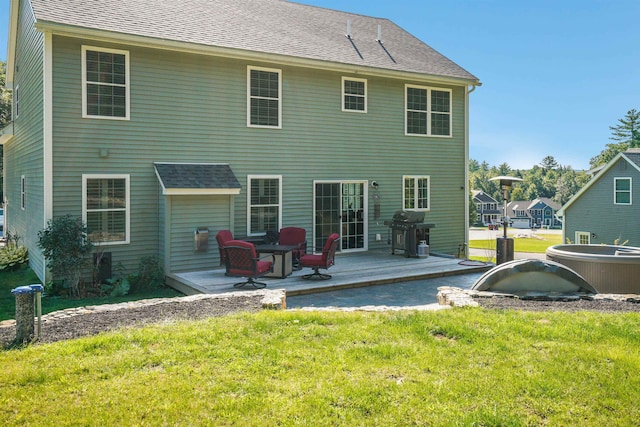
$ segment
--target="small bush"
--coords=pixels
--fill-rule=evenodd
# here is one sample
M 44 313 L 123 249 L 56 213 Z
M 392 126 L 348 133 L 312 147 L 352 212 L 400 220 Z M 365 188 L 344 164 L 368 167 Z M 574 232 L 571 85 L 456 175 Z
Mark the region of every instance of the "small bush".
M 131 284 L 131 291 L 132 293 L 158 289 L 165 286 L 165 273 L 157 257 L 153 256 L 149 256 L 141 258 L 137 273 L 129 275 L 128 279 Z
M 0 248 L 0 271 L 6 270 L 9 271 L 13 271 L 18 269 L 29 260 L 28 255 L 28 251 L 26 247 L 18 245 L 14 243 L 11 243 L 4 247 L 5 248 Z
M 54 276 L 54 280 L 63 279 L 70 289 L 73 296 L 80 296 L 80 289 L 79 285 L 83 269 L 88 265 L 88 256 L 91 252 L 93 246 L 87 235 L 87 228 L 80 218 L 75 218 L 70 215 L 66 215 L 49 221 L 45 229 L 38 232 L 38 246 L 43 250 L 43 254 L 49 262 L 48 266 Z

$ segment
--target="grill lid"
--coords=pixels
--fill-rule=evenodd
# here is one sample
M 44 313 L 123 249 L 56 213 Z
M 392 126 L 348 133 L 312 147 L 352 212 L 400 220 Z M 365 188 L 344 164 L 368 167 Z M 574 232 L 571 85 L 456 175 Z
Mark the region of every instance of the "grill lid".
M 404 211 L 400 210 L 394 213 L 393 218 L 393 222 L 414 223 L 420 223 L 424 222 L 425 212 Z

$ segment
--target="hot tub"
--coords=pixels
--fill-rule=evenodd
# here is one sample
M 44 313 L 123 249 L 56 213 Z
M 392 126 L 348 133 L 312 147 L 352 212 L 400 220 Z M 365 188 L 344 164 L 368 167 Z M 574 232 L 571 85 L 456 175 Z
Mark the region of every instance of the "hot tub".
M 640 248 L 634 247 L 607 245 L 589 245 L 566 244 L 549 247 L 546 252 L 547 259 L 565 265 L 580 275 L 600 293 L 631 293 L 640 294 Z

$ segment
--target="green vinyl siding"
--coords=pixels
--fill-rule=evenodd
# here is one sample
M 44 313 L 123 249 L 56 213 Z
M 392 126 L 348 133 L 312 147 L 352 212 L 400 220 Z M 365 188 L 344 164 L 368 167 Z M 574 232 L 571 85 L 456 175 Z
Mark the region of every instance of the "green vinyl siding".
M 171 211 L 169 216 L 170 220 L 169 244 L 167 248 L 170 252 L 169 263 L 169 270 L 174 272 L 211 269 L 218 266 L 220 261 L 217 243 L 215 237 L 219 230 L 230 228 L 229 196 L 169 196 L 171 200 L 169 204 Z M 208 249 L 200 251 L 194 251 L 194 232 L 197 228 L 208 229 Z
M 591 244 L 613 244 L 617 239 L 621 243 L 628 240 L 628 246 L 640 246 L 640 229 L 637 224 L 640 216 L 640 172 L 624 159 L 620 160 L 600 176 L 596 175 L 594 183 L 565 210 L 564 221 L 564 236 L 575 243 L 575 232 L 578 231 L 591 233 Z M 631 205 L 614 204 L 614 184 L 615 178 L 632 178 L 632 184 Z
M 20 243 L 28 248 L 31 267 L 41 280 L 45 281 L 45 263 L 37 244 L 37 232 L 45 227 L 44 209 L 43 168 L 43 65 L 44 37 L 34 29 L 33 16 L 27 1 L 21 1 L 19 5 L 16 45 L 16 55 L 20 58 L 14 70 L 14 87 L 20 86 L 20 113 L 13 123 L 14 138 L 4 145 L 4 180 L 6 188 L 5 196 L 6 200 L 5 212 L 7 229 L 4 231 L 20 236 Z M 21 207 L 21 176 L 25 177 L 26 190 L 25 211 Z
M 102 174 L 131 174 L 131 244 L 110 246 L 115 261 L 122 261 L 128 269 L 134 267 L 142 254 L 164 252 L 168 235 L 172 243 L 170 259 L 171 268 L 183 270 L 217 264 L 217 252 L 211 253 L 206 262 L 192 251 L 193 228 L 217 223 L 205 222 L 201 214 L 218 208 L 217 203 L 193 200 L 179 207 L 171 200 L 171 233 L 163 229 L 163 200 L 153 168 L 153 162 L 197 162 L 228 163 L 242 186 L 241 194 L 233 198 L 234 234 L 246 234 L 247 175 L 282 175 L 283 195 L 282 226 L 302 226 L 312 233 L 313 217 L 313 180 L 378 180 L 381 211 L 378 220 L 373 219 L 373 208 L 369 208 L 369 248 L 384 247 L 386 240 L 375 241 L 376 232 L 386 236 L 387 228 L 382 222 L 402 207 L 402 175 L 427 175 L 431 177 L 431 199 L 426 221 L 436 223 L 431 242 L 433 251 L 454 253 L 465 238 L 465 171 L 464 86 L 441 86 L 452 91 L 452 137 L 418 138 L 404 135 L 405 84 L 436 86 L 432 82 L 395 79 L 367 76 L 367 114 L 355 114 L 342 111 L 341 73 L 282 66 L 274 63 L 260 63 L 94 42 L 90 45 L 130 51 L 130 120 L 125 122 L 81 117 L 81 41 L 54 36 L 54 215 L 81 214 L 81 177 L 83 173 Z M 247 127 L 247 66 L 282 69 L 282 129 Z M 373 206 L 373 194 L 370 190 L 368 204 Z M 173 219 L 179 210 L 182 220 Z

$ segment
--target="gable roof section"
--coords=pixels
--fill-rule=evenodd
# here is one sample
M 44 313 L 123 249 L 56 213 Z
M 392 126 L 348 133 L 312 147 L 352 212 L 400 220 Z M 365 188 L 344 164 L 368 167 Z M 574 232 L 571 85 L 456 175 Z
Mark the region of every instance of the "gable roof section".
M 539 197 L 541 198 L 537 198 L 531 202 L 527 209 L 535 209 L 537 205 L 541 203 L 542 204 L 546 205 L 556 211 L 560 209 L 561 205 L 557 202 L 552 200 L 552 199 L 545 197 Z
M 476 77 L 387 19 L 377 18 L 278 0 L 31 0 L 37 28 L 72 37 L 92 37 L 119 42 L 132 43 L 167 49 L 188 50 L 199 52 L 276 61 L 286 63 L 286 59 L 297 61 L 308 61 L 307 65 L 321 67 L 331 65 L 352 67 L 351 72 L 376 71 L 412 73 L 458 84 L 481 85 Z M 349 22 L 351 39 L 345 36 Z M 382 43 L 377 42 L 380 27 Z
M 592 186 L 612 168 L 620 159 L 624 159 L 626 161 L 640 173 L 640 152 L 632 149 L 626 152 L 622 152 L 617 155 L 599 172 L 577 193 L 557 212 L 557 216 L 564 216 L 565 210 L 569 207 L 587 191 Z
M 154 163 L 155 172 L 162 187 L 164 195 L 236 195 L 240 193 L 241 186 L 228 164 L 205 164 L 183 163 Z
M 476 200 L 482 203 L 498 203 L 498 201 L 489 195 L 482 191 L 474 190 L 473 195 L 474 200 Z

